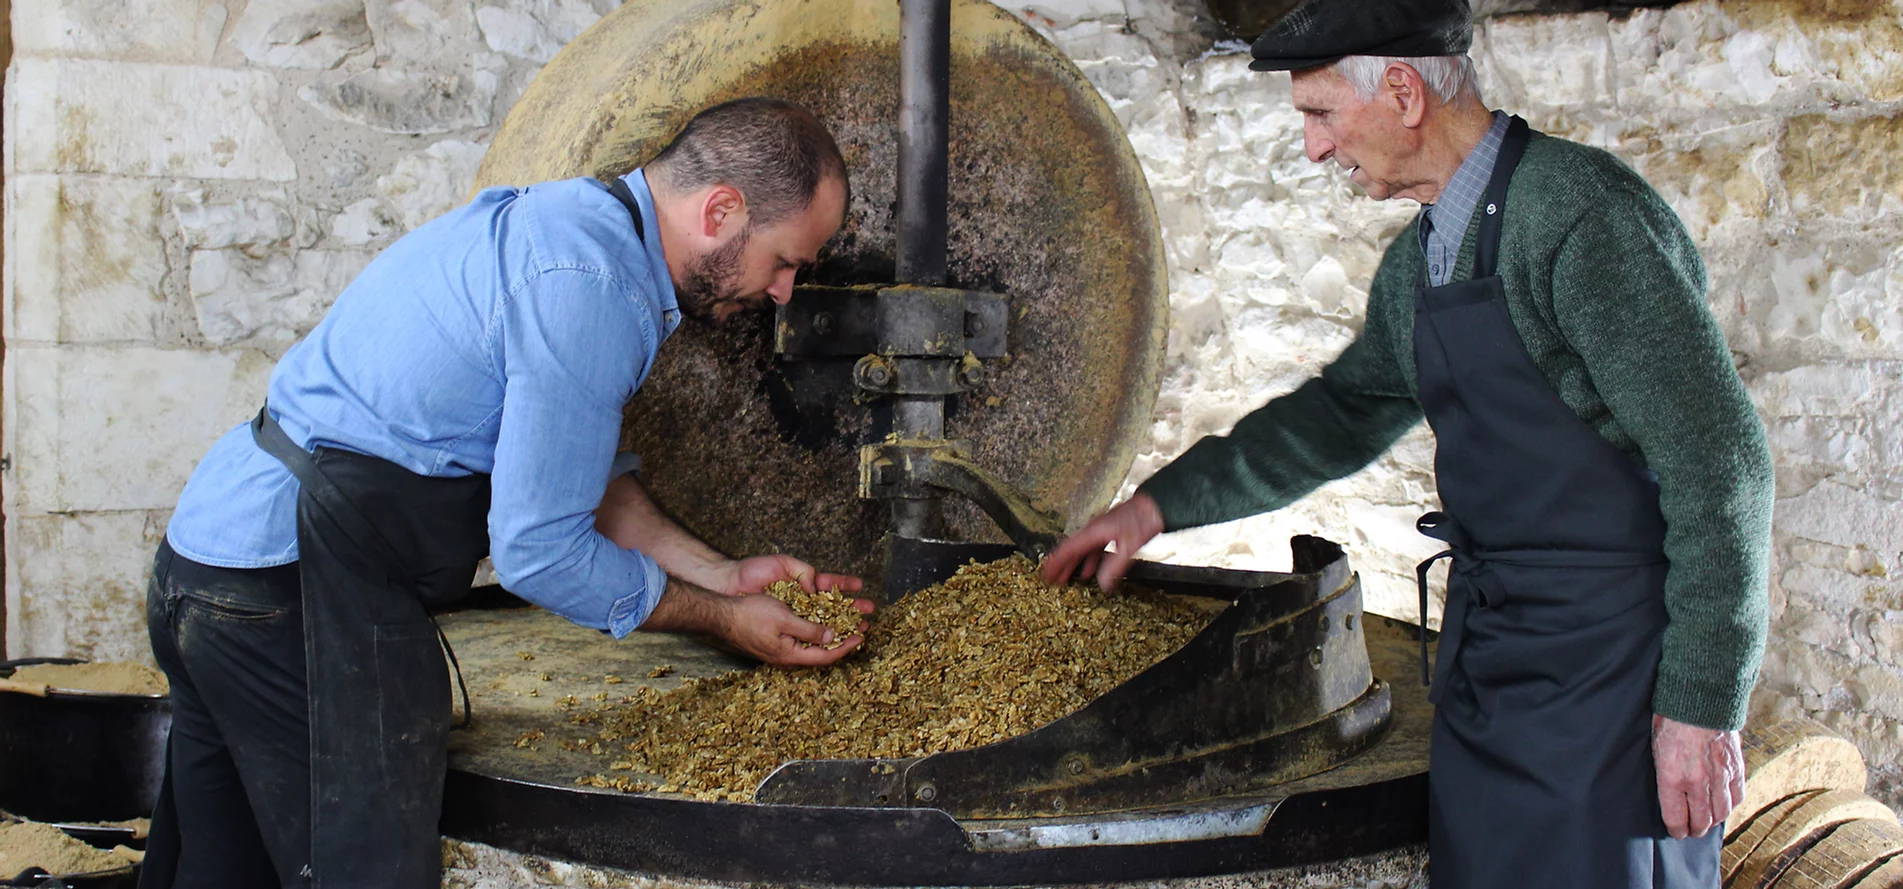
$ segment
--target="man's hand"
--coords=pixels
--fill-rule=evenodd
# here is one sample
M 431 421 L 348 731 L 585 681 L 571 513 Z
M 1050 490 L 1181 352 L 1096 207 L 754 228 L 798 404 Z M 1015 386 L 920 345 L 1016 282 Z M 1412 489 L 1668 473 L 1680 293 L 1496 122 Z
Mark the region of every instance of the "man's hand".
M 1095 576 L 1099 586 L 1106 590 L 1113 589 L 1127 570 L 1137 551 L 1164 529 L 1164 521 L 1156 502 L 1150 496 L 1139 491 L 1128 500 L 1094 519 L 1077 532 L 1064 540 L 1045 558 L 1040 574 L 1047 584 L 1066 583 L 1074 576 Z M 1114 541 L 1115 552 L 1106 552 L 1106 546 Z
M 861 634 L 832 650 L 822 647 L 835 641 L 834 630 L 798 617 L 784 603 L 763 594 L 723 595 L 671 577 L 661 598 L 640 628 L 650 631 L 703 633 L 717 637 L 745 654 L 780 666 L 818 666 L 834 663 L 862 643 L 865 622 L 859 624 Z M 873 602 L 855 598 L 853 606 L 863 614 L 872 613 Z M 801 641 L 812 643 L 812 647 L 801 647 Z
M 1738 732 L 1703 729 L 1654 714 L 1652 735 L 1661 813 L 1669 834 L 1676 839 L 1702 835 L 1724 820 L 1744 796 L 1744 764 Z
M 852 576 L 817 572 L 808 564 L 785 554 L 774 554 L 731 561 L 725 568 L 725 583 L 712 588 L 717 592 L 727 595 L 743 595 L 762 592 L 769 584 L 784 580 L 794 580 L 809 592 L 824 589 L 853 593 L 863 589 L 862 579 Z
M 777 666 L 824 666 L 838 661 L 864 642 L 865 622 L 860 624 L 861 633 L 849 637 L 843 645 L 830 650 L 824 647 L 835 641 L 834 630 L 799 618 L 782 602 L 765 595 L 740 595 L 724 601 L 725 621 L 717 634 L 743 653 Z M 871 613 L 872 602 L 857 598 L 853 604 L 863 613 Z M 812 645 L 801 646 L 802 640 Z

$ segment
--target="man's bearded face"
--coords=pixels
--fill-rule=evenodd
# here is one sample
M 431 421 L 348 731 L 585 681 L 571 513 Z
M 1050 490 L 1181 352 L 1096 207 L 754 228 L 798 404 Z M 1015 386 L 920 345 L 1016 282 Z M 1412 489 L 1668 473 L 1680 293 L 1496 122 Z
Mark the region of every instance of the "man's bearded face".
M 743 257 L 752 233 L 750 223 L 723 245 L 700 256 L 691 263 L 677 292 L 677 300 L 684 314 L 702 321 L 719 322 L 757 302 L 756 295 L 743 294 L 740 282 L 743 272 Z

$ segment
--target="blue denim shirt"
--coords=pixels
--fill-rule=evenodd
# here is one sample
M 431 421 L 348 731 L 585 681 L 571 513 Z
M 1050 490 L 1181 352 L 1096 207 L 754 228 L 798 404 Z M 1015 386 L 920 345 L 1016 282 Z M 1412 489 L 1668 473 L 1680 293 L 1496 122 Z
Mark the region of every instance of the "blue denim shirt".
M 483 190 L 468 204 L 420 227 L 387 248 L 346 288 L 314 331 L 285 354 L 270 379 L 268 402 L 276 420 L 298 443 L 368 453 L 429 477 L 490 473 L 493 493 L 488 522 L 493 565 L 507 589 L 583 626 L 625 635 L 644 621 L 663 591 L 666 575 L 649 556 L 620 548 L 594 530 L 593 520 L 615 463 L 624 404 L 645 380 L 658 348 L 680 321 L 675 292 L 663 255 L 651 193 L 639 169 L 625 178 L 642 211 L 646 239 L 637 236 L 626 208 L 601 183 L 587 178 Z M 280 462 L 255 447 L 247 424 L 238 425 L 215 444 L 187 482 L 166 535 L 179 555 L 207 565 L 245 569 L 281 565 L 298 559 L 295 519 L 297 483 Z

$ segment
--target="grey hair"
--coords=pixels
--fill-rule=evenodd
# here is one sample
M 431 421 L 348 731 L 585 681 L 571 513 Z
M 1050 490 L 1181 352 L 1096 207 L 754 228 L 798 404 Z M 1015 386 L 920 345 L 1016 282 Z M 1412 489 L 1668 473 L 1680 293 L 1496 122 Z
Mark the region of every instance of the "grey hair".
M 1372 99 L 1380 90 L 1384 73 L 1391 64 L 1398 62 L 1411 66 L 1419 73 L 1423 81 L 1443 104 L 1450 104 L 1465 95 L 1479 101 L 1480 95 L 1476 71 L 1472 58 L 1465 54 L 1456 56 L 1398 57 L 1370 56 L 1347 56 L 1334 63 L 1334 70 L 1348 81 L 1362 100 Z

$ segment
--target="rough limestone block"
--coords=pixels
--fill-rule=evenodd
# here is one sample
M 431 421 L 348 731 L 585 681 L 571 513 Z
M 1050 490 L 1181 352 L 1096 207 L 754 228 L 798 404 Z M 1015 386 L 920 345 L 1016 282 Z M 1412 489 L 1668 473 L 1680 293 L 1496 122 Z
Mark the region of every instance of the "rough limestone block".
M 477 169 L 486 150 L 486 146 L 462 140 L 445 140 L 432 145 L 419 154 L 405 156 L 396 162 L 391 173 L 377 179 L 376 187 L 386 206 L 406 230 L 411 230 L 467 202 Z
M 1847 646 L 1854 641 L 1844 630 L 1850 613 L 1873 606 L 1882 607 L 1881 591 L 1885 585 L 1878 585 L 1878 579 L 1847 570 L 1844 564 L 1821 566 L 1800 563 L 1791 566 L 1781 575 L 1780 581 L 1793 602 L 1807 609 L 1807 617 L 1827 619 L 1834 626 L 1827 632 L 1835 638 L 1817 640 L 1815 644 Z M 1855 654 L 1854 649 L 1844 648 L 1847 653 Z
M 1888 362 L 1829 362 L 1760 375 L 1749 386 L 1763 419 L 1779 466 L 1815 466 L 1854 487 L 1863 487 L 1861 480 L 1880 477 L 1903 464 L 1903 428 L 1883 419 L 1903 416 L 1903 364 Z
M 1515 109 L 1562 106 L 1605 105 L 1613 101 L 1610 36 L 1605 15 L 1594 13 L 1577 15 L 1531 16 L 1488 20 L 1477 27 L 1473 52 L 1484 95 L 1492 106 Z
M 1852 636 L 1869 657 L 1892 668 L 1903 668 L 1903 626 L 1898 625 L 1903 619 L 1903 589 L 1892 584 L 1889 605 L 1896 606 L 1880 612 L 1862 612 L 1852 619 Z
M 7 82 L 13 172 L 76 172 L 155 177 L 290 180 L 296 177 L 295 167 L 267 116 L 279 92 L 276 79 L 262 72 L 213 68 L 92 61 L 18 58 Z
M 1241 383 L 1252 397 L 1252 404 L 1266 403 L 1270 393 L 1281 394 L 1298 388 L 1351 342 L 1355 332 L 1337 321 L 1311 316 L 1299 310 L 1291 311 L 1272 308 L 1251 308 L 1239 312 L 1228 321 L 1235 338 L 1232 354 Z
M 254 413 L 264 396 L 272 363 L 258 352 L 209 352 L 132 347 L 64 347 L 56 349 L 32 347 L 8 348 L 7 383 L 11 406 L 6 429 L 17 485 L 7 485 L 8 502 L 24 516 L 37 513 L 170 509 L 194 466 L 215 439 Z
M 1860 662 L 1854 673 L 1847 678 L 1845 684 L 1855 697 L 1855 706 L 1850 709 L 1892 719 L 1903 719 L 1903 671 L 1878 663 Z
M 1779 41 L 1788 26 L 1762 30 L 1745 30 L 1720 3 L 1686 3 L 1664 10 L 1640 10 L 1610 28 L 1618 105 L 1625 110 L 1646 109 L 1667 120 L 1672 116 L 1751 116 L 1747 110 L 1776 101 L 1795 102 L 1806 96 L 1809 84 L 1777 66 Z
M 1829 98 L 1838 101 L 1892 102 L 1903 97 L 1903 23 L 1899 23 L 1895 4 L 1889 0 L 1857 0 L 1845 3 L 1798 3 L 1797 10 L 1807 14 L 1787 25 L 1779 22 L 1765 23 L 1772 28 L 1786 27 L 1802 33 L 1804 46 L 1819 68 L 1826 70 L 1832 81 Z
M 1856 667 L 1851 656 L 1824 647 L 1808 645 L 1779 636 L 1779 644 L 1767 647 L 1762 674 L 1766 685 L 1775 687 L 1797 699 L 1798 710 L 1780 715 L 1823 723 L 1834 730 L 1841 726 L 1833 718 L 1858 703 L 1850 688 Z
M 0 392 L 4 392 L 4 422 L 0 424 L 0 435 L 5 436 L 0 452 L 11 458 L 7 463 L 0 491 L 5 506 L 0 512 L 9 517 L 29 512 L 48 512 L 57 508 L 60 476 L 58 433 L 58 381 L 55 376 L 59 349 L 48 344 L 26 344 L 9 342 L 0 379 Z
M 152 664 L 144 623 L 144 601 L 154 552 L 163 533 L 165 512 L 134 511 L 19 517 L 9 541 L 9 563 L 17 563 L 17 587 L 9 598 L 10 609 L 18 608 L 19 637 L 10 641 L 9 651 L 17 656 L 69 656 L 100 660 L 127 660 Z
M 209 63 L 228 16 L 227 4 L 218 0 L 34 0 L 13 3 L 12 36 L 15 52 L 23 56 L 60 56 L 156 62 Z
M 278 354 L 314 327 L 335 299 L 373 257 L 368 251 L 339 251 L 323 250 L 273 251 L 257 257 L 241 250 L 206 250 L 191 252 L 191 294 L 202 334 L 213 345 L 249 344 Z
M 1093 69 L 1109 64 L 1124 67 L 1156 63 L 1153 45 L 1123 25 L 1120 21 L 1097 18 L 1075 20 L 1067 26 L 1048 30 L 1054 41 L 1089 77 Z M 1128 101 L 1134 94 L 1112 82 L 1109 91 L 1093 77 L 1093 81 L 1114 107 L 1118 101 Z M 1032 11 L 1029 21 L 1041 23 L 1046 20 Z
M 1898 508 L 1896 503 L 1831 480 L 1824 480 L 1802 495 L 1777 501 L 1775 526 L 1785 533 L 1845 547 L 1862 547 L 1879 552 L 1903 552 L 1903 524 L 1894 520 Z
M 373 33 L 379 61 L 394 61 L 400 65 L 427 60 L 480 42 L 480 34 L 472 5 L 468 0 L 365 0 L 364 5 L 368 26 Z
M 327 75 L 299 90 L 299 97 L 331 118 L 391 134 L 433 134 L 489 126 L 504 64 L 502 57 L 482 52 L 471 57 L 451 57 L 434 67 L 418 68 L 380 67 L 354 73 Z
M 1862 221 L 1903 213 L 1903 170 L 1896 162 L 1903 154 L 1903 118 L 1880 115 L 1846 120 L 1815 114 L 1790 118 L 1780 151 L 1780 174 L 1789 197 L 1791 212 L 1809 218 L 1839 216 Z
M 1769 188 L 1766 173 L 1776 133 L 1774 123 L 1756 121 L 1736 126 L 1685 133 L 1647 128 L 1621 134 L 1614 150 L 1665 197 L 1696 240 L 1708 240 L 1715 228 L 1726 222 L 1763 219 L 1769 214 Z
M 167 193 L 167 203 L 185 246 L 194 249 L 220 249 L 232 247 L 260 247 L 289 243 L 298 232 L 291 199 L 279 188 L 226 200 L 208 199 L 205 188 L 179 187 Z
M 346 246 L 361 247 L 383 240 L 401 232 L 401 222 L 384 209 L 383 202 L 376 198 L 367 198 L 348 206 L 331 220 L 330 234 L 333 239 Z
M 517 1 L 496 5 L 479 5 L 474 12 L 484 41 L 492 50 L 542 64 L 551 60 L 559 49 L 616 6 L 611 0 L 554 0 L 550 2 L 525 3 Z
M 351 54 L 368 49 L 373 41 L 362 0 L 249 0 L 233 33 L 233 42 L 246 57 L 256 64 L 280 68 L 326 70 L 335 67 Z
M 1034 0 L 1014 5 L 1001 4 L 1020 12 L 1028 21 L 1045 24 L 1056 29 L 1063 29 L 1083 20 L 1108 20 L 1119 21 L 1126 17 L 1128 11 L 1123 0 Z
M 1822 362 L 1778 372 L 1768 372 L 1757 375 L 1751 383 L 1751 393 L 1762 415 L 1772 418 L 1881 416 L 1890 406 L 1903 399 L 1903 364 L 1885 362 Z
M 1742 324 L 1756 343 L 1755 350 L 1815 361 L 1844 357 L 1863 358 L 1886 357 L 1896 339 L 1897 313 L 1888 291 L 1893 274 L 1891 248 L 1887 238 L 1848 232 L 1835 237 L 1823 237 L 1811 232 L 1798 232 L 1774 239 L 1747 269 L 1736 270 L 1760 279 L 1764 286 L 1747 288 L 1736 297 L 1742 302 Z
M 168 268 L 158 223 L 160 201 L 151 182 L 35 174 L 12 177 L 8 184 L 12 197 L 7 223 L 13 239 L 6 253 L 11 277 L 7 335 L 9 342 L 153 342 L 163 295 L 161 285 Z

